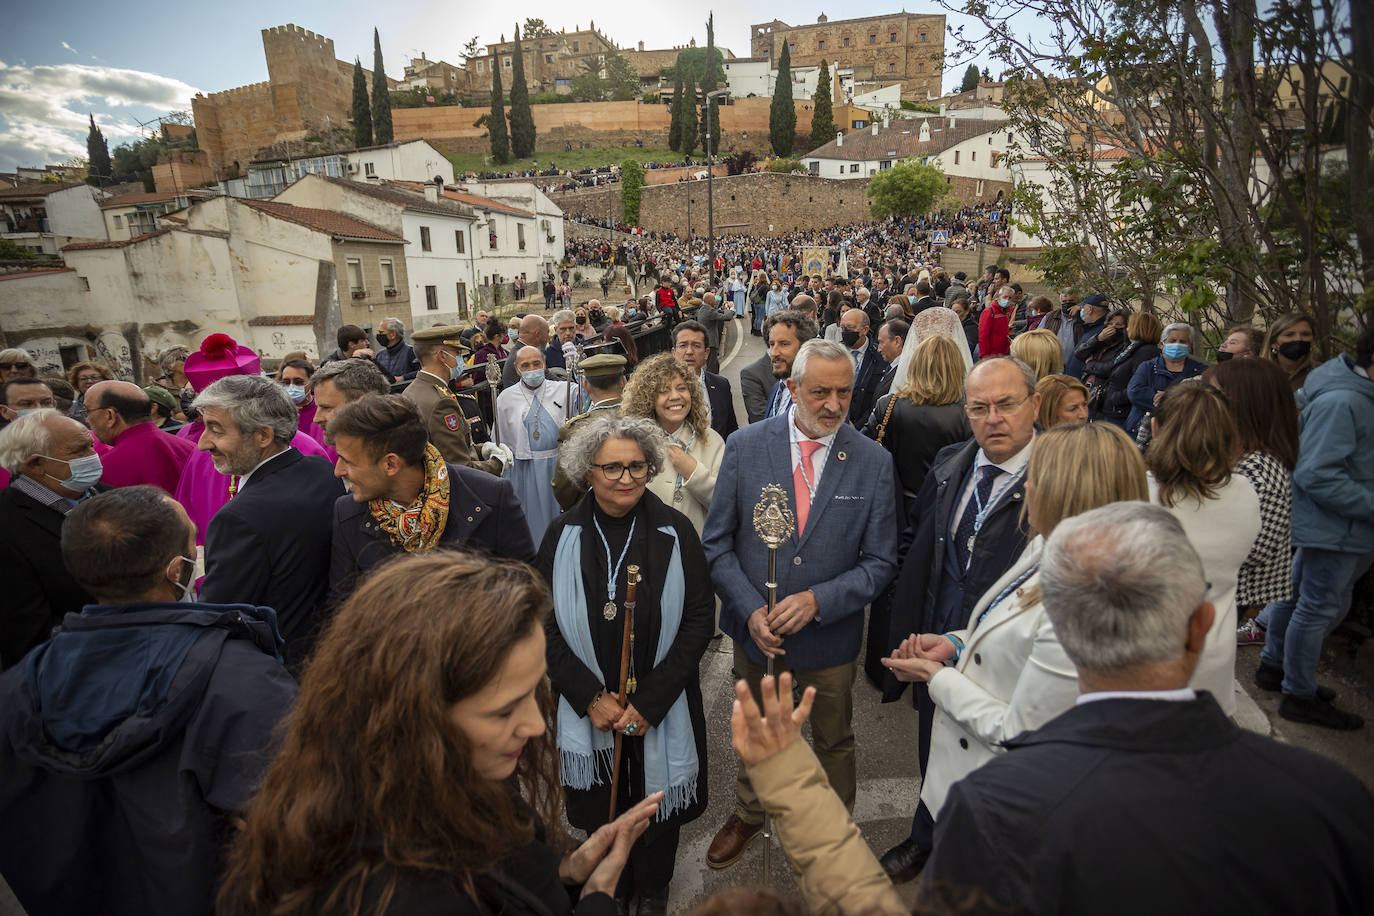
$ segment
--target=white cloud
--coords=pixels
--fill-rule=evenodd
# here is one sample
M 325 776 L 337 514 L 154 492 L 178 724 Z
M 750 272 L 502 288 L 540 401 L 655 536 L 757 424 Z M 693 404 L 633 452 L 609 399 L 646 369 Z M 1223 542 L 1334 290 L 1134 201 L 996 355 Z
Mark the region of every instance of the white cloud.
M 61 41 L 60 44 L 63 48 L 70 52 L 79 56 L 79 52 L 68 43 L 65 41 Z
M 40 165 L 84 154 L 89 112 L 96 114 L 96 122 L 111 146 L 139 136 L 138 119 L 146 120 L 160 112 L 187 109 L 197 89 L 178 80 L 148 72 L 113 67 L 78 64 L 26 66 L 0 63 L 0 169 L 9 170 L 21 165 Z

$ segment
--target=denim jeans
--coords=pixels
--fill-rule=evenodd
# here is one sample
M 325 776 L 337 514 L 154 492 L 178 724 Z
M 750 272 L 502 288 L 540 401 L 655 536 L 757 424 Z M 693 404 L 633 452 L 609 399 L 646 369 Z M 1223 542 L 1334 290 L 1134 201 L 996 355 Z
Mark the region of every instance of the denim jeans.
M 1303 697 L 1314 696 L 1316 689 L 1316 671 L 1324 639 L 1342 620 L 1350 608 L 1355 583 L 1374 561 L 1374 552 L 1351 553 L 1304 547 L 1298 550 L 1293 561 L 1293 599 L 1270 604 L 1266 609 L 1269 622 L 1261 658 L 1265 664 L 1284 668 L 1283 693 Z

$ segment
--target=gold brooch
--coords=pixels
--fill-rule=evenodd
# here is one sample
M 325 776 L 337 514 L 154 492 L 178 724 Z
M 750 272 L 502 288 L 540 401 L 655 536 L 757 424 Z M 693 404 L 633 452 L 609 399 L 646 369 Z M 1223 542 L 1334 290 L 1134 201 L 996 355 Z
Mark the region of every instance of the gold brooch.
M 847 459 L 847 454 L 843 451 L 838 451 L 837 456 L 838 460 L 843 461 Z

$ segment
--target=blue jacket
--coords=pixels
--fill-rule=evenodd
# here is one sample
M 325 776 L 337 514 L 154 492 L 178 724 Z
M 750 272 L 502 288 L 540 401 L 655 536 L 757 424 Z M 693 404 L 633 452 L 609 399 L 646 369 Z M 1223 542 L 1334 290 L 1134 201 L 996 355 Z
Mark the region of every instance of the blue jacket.
M 1292 537 L 1293 545 L 1361 554 L 1374 549 L 1374 382 L 1355 373 L 1353 361 L 1344 354 L 1312 370 L 1303 386 L 1308 403 L 1301 415 L 1300 457 L 1293 473 Z
M 29 913 L 211 914 L 230 814 L 244 808 L 274 752 L 273 729 L 294 700 L 297 687 L 280 662 L 281 640 L 272 610 L 244 605 L 157 603 L 110 606 L 91 605 L 67 616 L 53 636 L 0 678 L 0 869 Z
M 1171 373 L 1166 367 L 1165 358 L 1161 355 L 1139 365 L 1127 386 L 1127 392 L 1131 405 L 1131 411 L 1126 426 L 1128 434 L 1134 436 L 1143 416 L 1153 410 L 1155 393 L 1162 391 L 1176 383 L 1199 375 L 1208 368 L 1208 364 L 1190 358 L 1185 358 L 1184 367 L 1179 374 Z
M 864 609 L 887 585 L 895 574 L 897 541 L 892 458 L 884 448 L 847 425 L 841 425 L 829 449 L 805 530 L 799 538 L 796 533 L 776 551 L 777 599 L 807 590 L 813 591 L 819 606 L 818 617 L 782 641 L 788 666 L 806 671 L 855 661 L 864 627 Z M 721 604 L 720 627 L 758 663 L 764 660 L 748 631 L 747 618 L 766 603 L 768 551 L 753 529 L 753 514 L 763 486 L 776 483 L 788 492 L 789 507 L 795 510 L 788 413 L 741 428 L 728 440 L 704 529 L 702 542 Z
M 420 369 L 420 365 L 412 347 L 402 339 L 389 347 L 380 349 L 373 358 L 387 377 L 389 382 L 398 376 L 407 381 L 413 380 Z

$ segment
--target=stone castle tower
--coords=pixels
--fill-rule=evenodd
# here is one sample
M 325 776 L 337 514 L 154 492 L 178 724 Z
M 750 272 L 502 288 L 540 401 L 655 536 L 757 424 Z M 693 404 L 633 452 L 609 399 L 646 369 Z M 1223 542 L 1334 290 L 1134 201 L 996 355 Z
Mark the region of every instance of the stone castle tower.
M 352 82 L 353 64 L 336 59 L 333 40 L 291 24 L 261 30 L 269 81 L 195 97 L 192 101 L 198 143 L 208 156 L 210 164 L 218 176 L 242 173 L 257 151 L 279 141 L 298 140 L 323 131 L 351 125 Z M 371 93 L 372 73 L 364 70 Z

